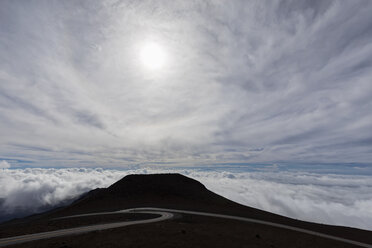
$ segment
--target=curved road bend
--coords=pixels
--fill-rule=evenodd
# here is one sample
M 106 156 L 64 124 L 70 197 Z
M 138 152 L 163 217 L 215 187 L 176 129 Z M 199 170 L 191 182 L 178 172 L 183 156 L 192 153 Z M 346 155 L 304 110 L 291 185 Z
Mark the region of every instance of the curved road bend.
M 235 216 L 192 211 L 157 208 L 136 208 L 112 212 L 86 214 L 63 217 L 58 219 L 96 215 L 134 212 L 141 213 L 160 214 L 160 217 L 147 220 L 142 220 L 98 225 L 81 227 L 41 233 L 32 234 L 0 239 L 0 247 L 12 244 L 21 243 L 36 240 L 81 233 L 83 233 L 97 230 L 101 230 L 120 227 L 131 225 L 149 223 L 165 220 L 172 218 L 174 213 L 188 214 L 221 218 L 242 221 L 266 225 L 285 229 L 304 233 L 316 236 L 334 240 L 359 246 L 368 248 L 372 248 L 372 245 L 360 242 L 342 238 L 317 232 L 304 229 L 281 224 L 265 221 Z
M 316 236 L 334 240 L 359 246 L 368 248 L 372 248 L 372 245 L 352 240 L 342 238 L 313 231 L 305 229 L 290 226 L 271 222 L 248 218 L 228 215 L 219 214 L 215 214 L 203 212 L 190 211 L 182 210 L 169 209 L 157 208 L 136 208 L 132 209 L 129 209 L 125 211 L 138 212 L 149 210 L 154 211 L 162 211 L 167 212 L 188 214 L 205 216 L 236 220 L 254 223 L 266 225 L 285 229 L 304 233 Z
M 80 234 L 89 232 L 94 231 L 110 229 L 139 224 L 151 223 L 165 220 L 170 219 L 174 216 L 172 213 L 158 211 L 154 212 L 150 211 L 141 211 L 141 213 L 146 213 L 151 214 L 160 215 L 160 217 L 150 219 L 133 221 L 118 222 L 114 223 L 94 225 L 72 228 L 46 232 L 17 236 L 0 239 L 0 247 L 32 241 L 70 235 Z M 126 213 L 125 209 L 124 211 L 120 211 L 100 213 L 88 214 L 71 216 L 59 218 L 56 219 L 62 219 L 72 217 L 90 216 L 95 215 L 107 214 L 111 214 Z

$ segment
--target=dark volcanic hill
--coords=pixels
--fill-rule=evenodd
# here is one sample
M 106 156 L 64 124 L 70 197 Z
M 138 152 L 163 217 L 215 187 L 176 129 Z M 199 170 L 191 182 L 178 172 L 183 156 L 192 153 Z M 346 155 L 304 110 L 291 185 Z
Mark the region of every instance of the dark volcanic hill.
M 242 205 L 229 200 L 207 189 L 204 185 L 197 181 L 180 174 L 152 174 L 148 175 L 129 175 L 120 180 L 109 187 L 102 189 L 98 189 L 91 191 L 69 206 L 53 214 L 57 216 L 102 211 L 111 211 L 139 207 L 152 207 L 169 208 L 185 210 L 191 210 L 226 214 L 246 217 L 290 225 L 342 237 L 349 238 L 372 243 L 372 237 L 371 232 L 347 227 L 342 227 L 319 224 L 296 220 L 268 212 Z
M 296 220 L 239 204 L 229 200 L 210 191 L 198 181 L 179 174 L 154 174 L 152 175 L 130 175 L 125 177 L 107 188 L 97 189 L 90 191 L 68 206 L 46 213 L 30 217 L 12 224 L 0 227 L 0 237 L 2 230 L 6 229 L 8 233 L 15 229 L 18 234 L 26 225 L 43 230 L 46 225 L 50 225 L 50 220 L 55 217 L 94 212 L 112 211 L 138 207 L 154 207 L 187 210 L 226 214 L 251 218 L 289 225 L 366 243 L 372 243 L 372 232 L 353 228 L 318 224 L 314 223 Z M 248 228 L 248 224 L 221 220 L 217 221 L 207 217 L 193 217 L 192 221 L 184 216 L 180 219 L 187 222 L 177 221 L 172 221 L 159 224 L 151 224 L 169 231 L 182 227 L 182 233 L 186 232 L 187 226 L 191 230 L 195 230 L 193 240 L 209 234 L 215 245 L 222 244 L 216 235 L 234 236 L 237 240 L 243 237 L 245 232 L 267 232 L 274 240 L 279 238 L 285 247 L 295 247 L 299 244 L 303 247 L 313 247 L 311 243 L 312 237 L 306 241 L 289 244 L 294 240 L 302 240 L 302 236 L 295 232 L 289 232 L 279 228 L 270 228 L 263 225 L 259 227 L 253 224 Z M 159 235 L 153 229 L 141 226 L 127 228 L 130 230 L 138 230 L 133 232 L 148 230 L 149 235 Z M 328 247 L 334 244 L 319 243 L 317 247 Z M 269 245 L 259 245 L 254 247 L 277 247 Z M 120 231 L 104 231 L 108 234 L 113 234 Z M 253 238 L 260 239 L 258 234 Z M 94 234 L 86 234 L 88 238 Z M 220 238 L 222 243 L 226 238 Z M 50 243 L 45 243 L 47 248 Z M 167 241 L 170 237 L 164 237 Z M 184 244 L 188 244 L 187 238 Z M 235 247 L 241 247 L 239 243 Z M 193 245 L 200 245 L 199 242 Z M 121 237 L 119 232 L 117 237 Z M 175 239 L 176 244 L 179 240 Z M 212 230 L 216 231 L 215 235 Z
M 140 207 L 163 207 L 183 209 L 203 210 L 217 212 L 232 206 L 241 206 L 208 190 L 204 185 L 197 181 L 179 174 L 154 174 L 152 175 L 129 175 L 105 189 L 98 189 L 91 191 L 73 203 L 69 207 L 65 208 L 63 212 L 70 211 L 74 213 L 98 211 L 117 210 L 125 208 Z

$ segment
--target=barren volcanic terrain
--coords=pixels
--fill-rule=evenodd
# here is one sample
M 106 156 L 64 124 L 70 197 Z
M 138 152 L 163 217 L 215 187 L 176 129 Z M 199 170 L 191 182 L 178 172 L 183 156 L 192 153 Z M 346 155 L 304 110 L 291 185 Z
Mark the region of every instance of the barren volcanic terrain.
M 129 175 L 107 188 L 93 190 L 84 195 L 67 207 L 56 209 L 45 213 L 11 221 L 0 225 L 0 239 L 14 236 L 89 225 L 154 218 L 153 214 L 133 213 L 99 215 L 79 217 L 68 219 L 55 219 L 59 217 L 98 212 L 107 212 L 133 208 L 150 207 L 196 211 L 229 215 L 243 217 L 296 227 L 372 245 L 372 232 L 353 228 L 318 224 L 296 220 L 238 204 L 220 196 L 206 189 L 201 183 L 179 174 L 155 174 L 153 175 Z M 180 213 L 174 213 L 174 218 L 164 221 L 123 227 L 80 234 L 40 240 L 9 246 L 10 247 L 53 247 L 57 248 L 78 247 L 358 247 L 352 244 L 268 225 L 214 217 Z

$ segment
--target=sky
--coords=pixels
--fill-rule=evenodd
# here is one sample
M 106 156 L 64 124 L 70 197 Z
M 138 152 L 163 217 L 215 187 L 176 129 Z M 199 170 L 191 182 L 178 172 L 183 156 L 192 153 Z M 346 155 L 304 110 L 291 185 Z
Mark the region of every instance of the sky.
M 372 28 L 372 3 L 367 1 L 112 1 L 0 1 L 0 157 L 19 166 L 65 167 L 76 166 L 122 167 L 137 164 L 168 163 L 185 165 L 208 164 L 219 162 L 308 162 L 371 163 L 372 153 Z M 148 67 L 142 60 L 143 50 L 154 45 L 160 49 L 162 64 L 159 68 Z
M 155 170 L 190 168 L 186 172 L 201 180 L 226 196 L 246 204 L 294 217 L 302 215 L 315 221 L 324 219 L 331 223 L 342 223 L 372 228 L 372 220 L 366 217 L 372 207 L 371 184 L 366 182 L 372 174 L 372 2 L 367 0 L 339 1 L 261 1 L 190 1 L 118 1 L 114 0 L 72 1 L 41 0 L 27 1 L 2 0 L 0 4 L 0 186 L 8 189 L 0 195 L 0 211 L 9 212 L 13 207 L 28 208 L 26 200 L 19 202 L 32 185 L 40 208 L 58 204 L 92 188 L 109 185 L 129 171 Z M 259 183 L 256 194 L 272 193 L 255 202 L 243 187 Z M 280 177 L 286 203 L 277 202 L 275 188 Z M 335 182 L 327 189 L 318 177 Z M 75 185 L 80 189 L 58 189 L 65 184 Z M 233 173 L 235 178 L 224 178 L 225 173 Z M 301 193 L 310 192 L 300 199 L 296 196 Z M 329 214 L 327 208 L 334 210 L 338 215 Z M 346 199 L 338 198 L 334 194 L 342 194 Z M 51 182 L 47 175 L 54 175 Z M 222 179 L 227 185 L 218 184 Z

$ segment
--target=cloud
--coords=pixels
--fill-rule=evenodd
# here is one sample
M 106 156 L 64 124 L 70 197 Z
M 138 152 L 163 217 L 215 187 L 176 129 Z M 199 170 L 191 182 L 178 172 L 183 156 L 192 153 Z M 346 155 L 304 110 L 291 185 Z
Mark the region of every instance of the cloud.
M 221 172 L 190 172 L 189 176 L 201 181 L 210 189 L 230 199 L 242 204 L 272 212 L 293 218 L 320 223 L 350 226 L 366 229 L 371 229 L 372 225 L 371 210 L 372 204 L 372 200 L 370 176 L 352 176 L 325 174 L 290 172 L 268 172 L 241 173 Z
M 142 174 L 168 172 L 178 172 L 202 182 L 211 190 L 227 198 L 245 205 L 257 208 L 298 219 L 328 224 L 351 226 L 366 229 L 372 229 L 372 197 L 371 193 L 372 183 L 371 176 L 324 174 L 304 172 L 272 171 L 266 171 L 245 172 L 222 170 L 179 169 L 143 168 L 127 170 L 84 169 L 71 168 L 69 169 L 4 169 L 0 175 L 0 183 L 3 189 L 0 196 L 2 200 L 0 211 L 5 217 L 20 214 L 28 214 L 42 210 L 48 207 L 56 206 L 62 202 L 97 187 L 106 187 L 128 174 Z M 25 209 L 29 209 L 27 213 L 23 213 Z
M 213 162 L 313 161 L 322 162 L 371 162 L 371 143 L 372 74 L 371 17 L 372 3 L 368 1 L 285 1 L 270 3 L 263 1 L 175 1 L 166 5 L 151 1 L 132 2 L 120 1 L 92 1 L 89 5 L 78 2 L 65 3 L 54 1 L 32 3 L 9 1 L 0 2 L 0 105 L 0 157 L 14 160 L 14 166 L 24 166 L 23 160 L 42 166 L 98 166 L 111 167 L 150 162 L 172 162 L 176 164 L 207 164 Z M 142 42 L 155 41 L 165 48 L 170 61 L 165 70 L 154 73 L 148 71 L 140 64 L 139 57 Z
M 0 169 L 6 169 L 10 168 L 10 164 L 6 161 L 4 160 L 0 162 Z
M 12 217 L 17 217 L 21 215 L 26 215 L 45 210 L 63 203 L 67 203 L 76 197 L 92 189 L 102 187 L 106 187 L 118 180 L 123 176 L 123 172 L 98 169 L 86 169 L 82 168 L 66 169 L 4 169 L 0 175 L 0 184 L 2 189 L 0 193 L 1 204 L 0 205 L 0 220 Z

